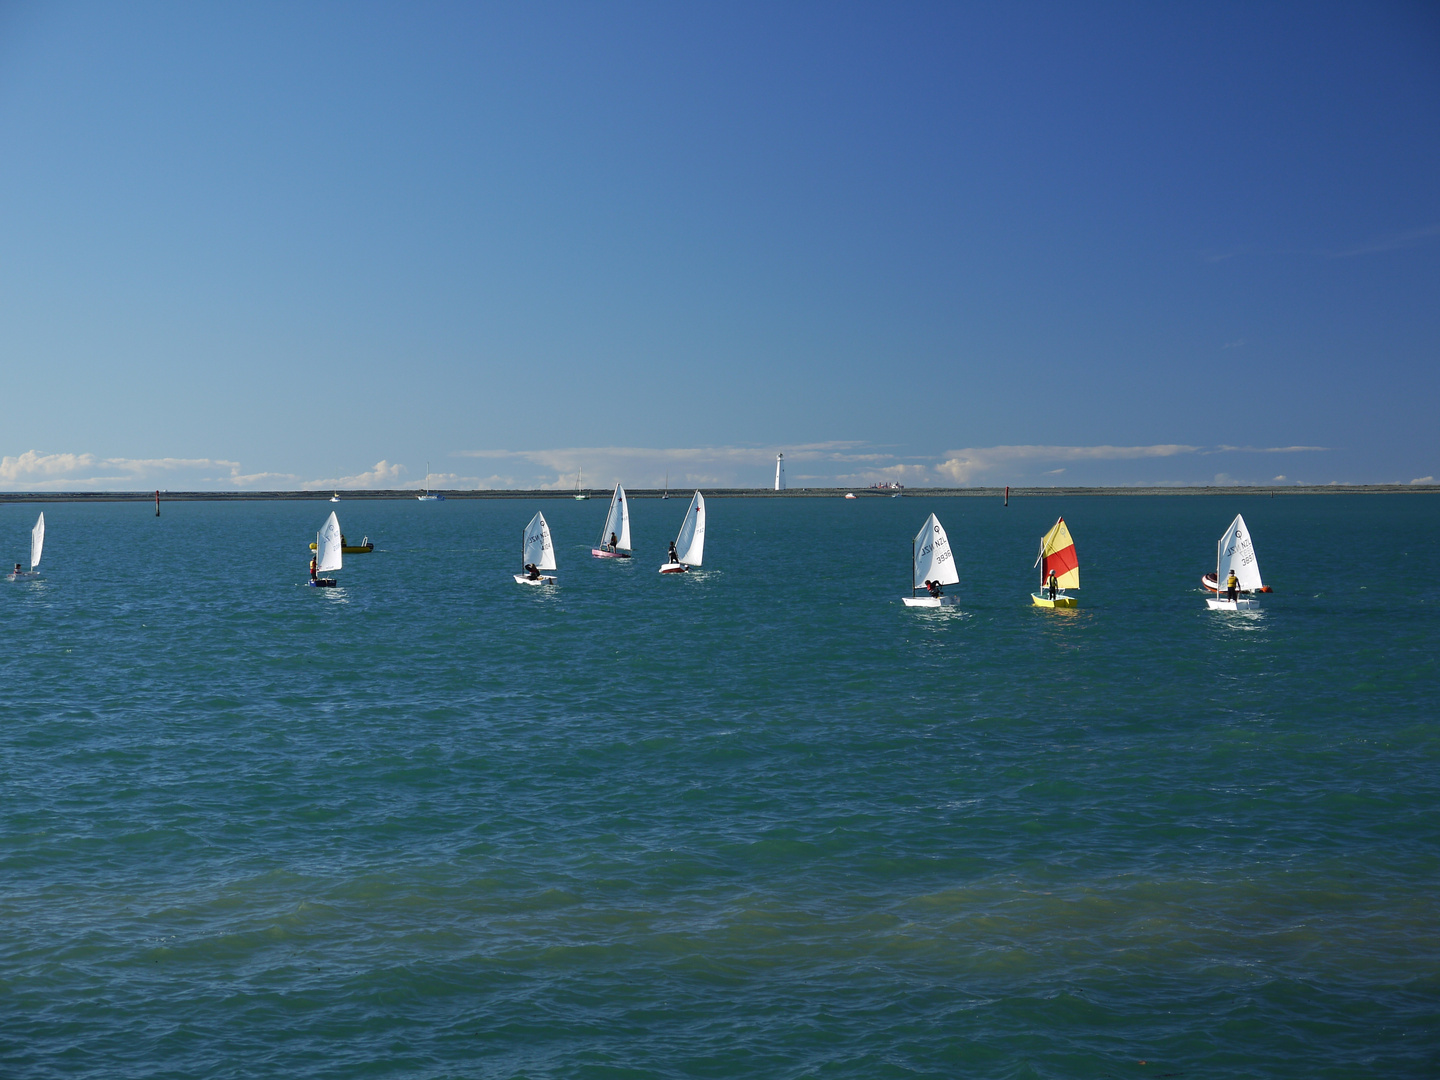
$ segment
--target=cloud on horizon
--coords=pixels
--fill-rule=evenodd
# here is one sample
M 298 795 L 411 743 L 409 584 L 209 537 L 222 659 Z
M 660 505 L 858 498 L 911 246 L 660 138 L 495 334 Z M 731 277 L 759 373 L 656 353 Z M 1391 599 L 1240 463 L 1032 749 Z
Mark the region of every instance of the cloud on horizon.
M 587 488 L 606 488 L 619 481 L 636 488 L 671 487 L 769 487 L 777 452 L 785 455 L 787 482 L 792 487 L 864 486 L 878 482 L 949 486 L 1052 484 L 1063 474 L 1069 484 L 1162 484 L 1268 482 L 1269 470 L 1249 482 L 1233 479 L 1245 469 L 1217 474 L 1199 469 L 1199 458 L 1215 455 L 1261 455 L 1323 453 L 1326 447 L 1199 446 L 1183 444 L 1068 446 L 1025 444 L 962 448 L 936 457 L 899 454 L 892 449 L 858 441 L 834 441 L 791 446 L 629 447 L 580 447 L 525 450 L 466 450 L 449 455 L 489 466 L 478 470 L 431 472 L 427 485 L 439 489 L 561 489 L 574 487 L 583 472 Z M 0 490 L 40 491 L 87 490 L 132 491 L 158 487 L 174 490 L 303 490 L 420 489 L 428 478 L 413 475 L 406 465 L 384 459 L 356 474 L 310 478 L 288 472 L 243 472 L 240 462 L 207 458 L 102 458 L 90 453 L 44 453 L 34 450 L 0 459 Z M 1143 471 L 1120 476 L 1094 468 L 1110 463 L 1196 462 L 1159 478 Z

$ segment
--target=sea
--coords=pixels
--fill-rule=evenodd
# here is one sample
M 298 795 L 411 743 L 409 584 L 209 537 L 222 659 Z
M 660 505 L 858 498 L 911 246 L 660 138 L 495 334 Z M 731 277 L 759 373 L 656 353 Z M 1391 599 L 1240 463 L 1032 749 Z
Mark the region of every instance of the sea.
M 1203 496 L 1025 497 L 710 498 L 703 567 L 687 575 L 657 575 L 688 500 L 633 499 L 634 560 L 593 560 L 609 500 L 176 502 L 0 505 L 0 561 L 25 561 L 36 511 L 47 516 L 41 579 L 0 586 L 0 1077 L 859 1078 L 1433 1077 L 1440 1074 L 1440 496 L 1244 493 Z M 1243 512 L 1269 593 L 1257 613 L 1211 613 L 1199 588 L 1222 531 Z M 932 511 L 947 529 L 961 574 L 959 609 L 907 610 L 912 538 Z M 1082 567 L 1078 609 L 1032 607 L 1039 537 L 1063 514 Z M 308 544 L 333 508 L 351 542 L 368 535 L 375 552 L 346 558 L 334 590 L 307 588 Z M 559 562 L 555 588 L 516 585 L 524 526 L 538 509 L 549 519 Z

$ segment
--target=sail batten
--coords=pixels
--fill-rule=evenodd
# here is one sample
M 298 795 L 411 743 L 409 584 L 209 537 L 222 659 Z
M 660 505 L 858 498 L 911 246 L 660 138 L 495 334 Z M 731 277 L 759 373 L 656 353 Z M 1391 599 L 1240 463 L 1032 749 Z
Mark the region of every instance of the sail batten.
M 677 561 L 687 566 L 700 566 L 702 562 L 705 536 L 705 502 L 702 494 L 697 490 L 693 496 L 675 543 Z
M 532 564 L 540 571 L 552 571 L 556 569 L 554 549 L 548 525 L 542 513 L 537 512 L 525 529 L 522 556 L 523 563 Z
M 1222 536 L 1217 546 L 1217 585 L 1221 593 L 1225 591 L 1229 575 L 1233 570 L 1239 583 L 1239 589 L 1255 593 L 1264 589 L 1249 531 L 1241 515 L 1237 515 L 1230 526 Z
M 1058 589 L 1078 589 L 1080 585 L 1078 559 L 1073 540 L 1062 516 L 1053 527 L 1042 537 L 1037 562 L 1041 569 L 1041 586 L 1047 585 L 1052 569 L 1056 575 Z
M 342 569 L 343 555 L 342 536 L 336 513 L 332 511 L 317 536 L 317 573 L 325 573 Z
M 41 511 L 32 532 L 30 567 L 32 571 L 38 569 L 43 551 L 45 528 L 44 515 Z
M 610 537 L 614 534 L 618 539 L 616 545 L 617 550 L 629 551 L 631 547 L 628 507 L 625 491 L 622 486 L 617 484 L 602 532 L 599 545 L 603 548 L 610 543 Z
M 912 584 L 915 589 L 924 587 L 926 581 L 934 581 L 943 586 L 959 584 L 958 570 L 949 544 L 948 537 L 935 515 L 931 514 L 914 539 L 913 552 L 914 575 Z

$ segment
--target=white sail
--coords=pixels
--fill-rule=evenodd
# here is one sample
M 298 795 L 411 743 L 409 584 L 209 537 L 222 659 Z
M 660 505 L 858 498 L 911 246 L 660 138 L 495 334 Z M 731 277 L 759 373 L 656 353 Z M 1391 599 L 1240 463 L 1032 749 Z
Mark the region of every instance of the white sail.
M 1229 574 L 1233 571 L 1238 579 L 1240 590 L 1259 591 L 1263 586 L 1251 538 L 1242 516 L 1238 514 L 1219 542 L 1217 548 L 1217 584 L 1221 593 L 1225 592 Z
M 554 550 L 551 535 L 543 513 L 537 512 L 525 529 L 522 561 L 526 564 L 532 564 L 541 571 L 552 571 L 556 569 Z
M 705 504 L 702 494 L 697 490 L 694 495 L 675 543 L 677 561 L 687 566 L 700 566 L 702 562 L 705 534 Z
M 32 530 L 32 536 L 30 566 L 31 571 L 38 569 L 43 549 L 45 530 L 44 514 L 41 511 L 36 524 Z
M 913 551 L 914 573 L 913 587 L 922 588 L 927 580 L 936 581 L 941 585 L 959 584 L 957 567 L 945 531 L 932 513 L 915 537 Z
M 342 538 L 337 516 L 333 511 L 327 519 L 317 537 L 317 573 L 326 573 L 342 569 Z
M 631 543 L 627 501 L 623 487 L 617 484 L 599 542 L 602 548 L 610 543 L 610 538 L 613 534 L 618 538 L 616 548 L 622 550 L 631 550 Z

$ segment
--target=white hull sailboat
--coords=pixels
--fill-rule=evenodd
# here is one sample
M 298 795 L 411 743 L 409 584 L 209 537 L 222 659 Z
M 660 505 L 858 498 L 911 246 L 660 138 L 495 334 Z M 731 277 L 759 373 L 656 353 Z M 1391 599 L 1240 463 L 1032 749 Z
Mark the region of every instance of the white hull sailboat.
M 38 569 L 43 551 L 43 547 L 45 532 L 44 514 L 41 512 L 32 530 L 31 541 L 30 567 L 28 572 L 18 569 L 6 575 L 6 579 L 12 582 L 40 577 Z
M 1041 569 L 1040 590 L 1031 594 L 1033 606 L 1054 609 L 1075 608 L 1079 599 L 1071 595 L 1066 590 L 1079 588 L 1078 558 L 1073 540 L 1062 516 L 1053 527 L 1042 537 L 1040 549 L 1035 565 Z M 1057 592 L 1052 596 L 1049 587 L 1049 578 L 1052 570 L 1056 577 Z
M 1217 543 L 1217 563 L 1215 577 L 1219 595 L 1206 598 L 1207 609 L 1238 612 L 1258 610 L 1261 606 L 1259 602 L 1247 595 L 1267 591 L 1262 581 L 1250 535 L 1241 515 L 1237 516 Z M 1238 579 L 1237 599 L 1229 599 L 1226 583 L 1232 571 Z
M 316 537 L 315 574 L 308 583 L 311 587 L 337 587 L 337 579 L 319 576 L 341 570 L 343 562 L 343 538 L 336 513 L 332 511 Z
M 427 471 L 423 493 L 417 496 L 417 501 L 433 502 L 438 501 L 446 501 L 443 495 L 432 494 L 429 488 L 430 470 L 430 463 L 427 461 Z
M 583 466 L 579 471 L 576 492 L 573 498 L 578 501 L 585 501 L 590 498 L 589 494 L 583 491 Z
M 591 550 L 592 557 L 607 559 L 631 559 L 631 544 L 628 505 L 623 487 L 617 484 L 602 531 L 599 545 Z
M 524 530 L 522 550 L 523 573 L 513 575 L 517 583 L 529 585 L 555 584 L 556 580 L 554 574 L 547 575 L 543 572 L 557 570 L 553 544 L 548 525 L 542 513 L 538 511 Z
M 686 572 L 693 567 L 698 567 L 702 564 L 706 525 L 705 502 L 702 494 L 697 490 L 693 496 L 679 533 L 672 546 L 673 556 L 658 569 L 660 574 L 673 574 Z
M 958 595 L 943 593 L 944 586 L 959 585 L 958 571 L 945 531 L 934 514 L 931 514 L 915 537 L 912 548 L 912 595 L 902 598 L 905 606 L 913 608 L 931 608 L 956 607 L 960 604 Z M 923 588 L 927 595 L 920 596 L 915 594 Z

